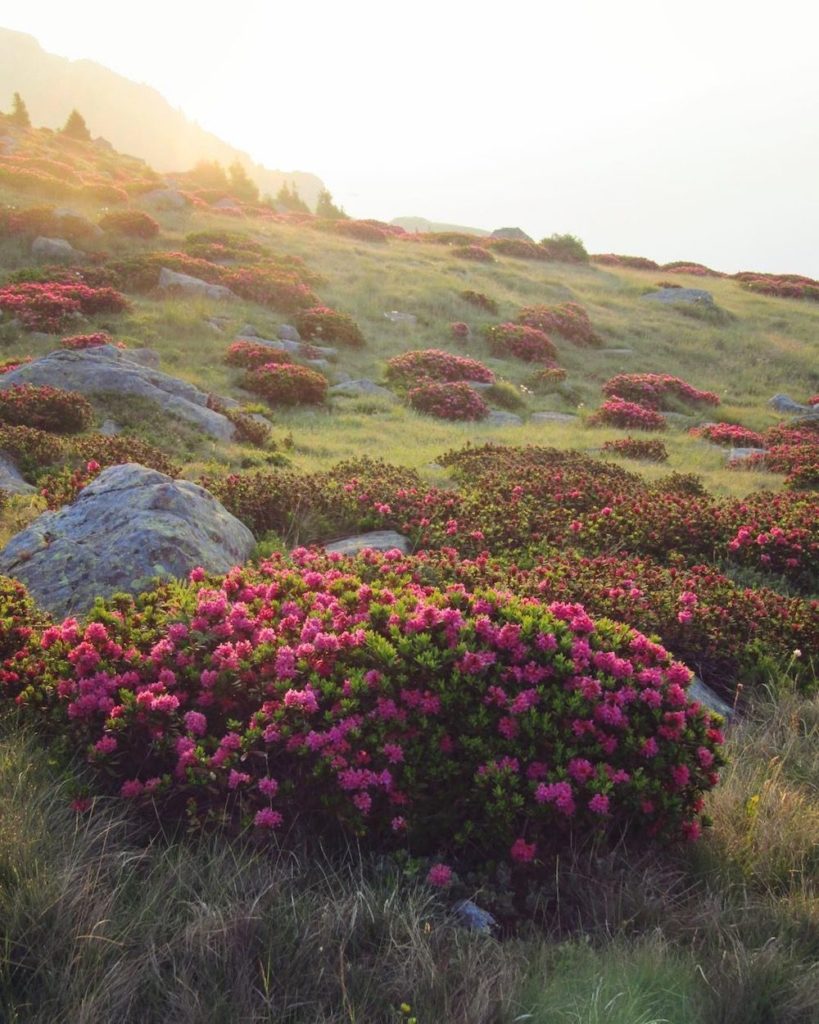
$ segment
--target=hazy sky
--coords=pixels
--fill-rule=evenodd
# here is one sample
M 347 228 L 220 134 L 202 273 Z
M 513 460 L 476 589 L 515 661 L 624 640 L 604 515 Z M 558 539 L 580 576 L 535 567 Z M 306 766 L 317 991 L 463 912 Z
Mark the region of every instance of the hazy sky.
M 518 224 L 536 238 L 559 231 L 579 235 L 591 251 L 617 251 L 667 261 L 686 257 L 724 269 L 819 273 L 819 6 L 808 0 L 690 0 L 685 4 L 646 0 L 577 0 L 492 3 L 417 0 L 413 2 L 236 0 L 230 4 L 183 0 L 146 0 L 125 4 L 87 0 L 28 0 L 0 12 L 0 25 L 35 35 L 46 50 L 73 58 L 87 57 L 154 87 L 197 122 L 271 167 L 315 171 L 352 216 L 384 218 L 409 215 L 488 228 Z

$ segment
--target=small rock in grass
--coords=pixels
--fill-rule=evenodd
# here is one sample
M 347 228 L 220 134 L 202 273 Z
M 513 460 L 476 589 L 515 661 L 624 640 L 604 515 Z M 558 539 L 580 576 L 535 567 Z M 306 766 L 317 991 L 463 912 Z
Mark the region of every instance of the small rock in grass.
M 483 422 L 491 425 L 500 426 L 519 426 L 523 424 L 523 420 L 519 415 L 506 411 L 492 410 Z
M 534 423 L 551 422 L 577 422 L 579 419 L 579 415 L 566 413 L 545 411 L 532 413 L 530 417 L 530 422 Z
M 16 464 L 9 455 L 0 452 L 0 491 L 16 494 L 32 494 L 36 492 L 35 488 L 23 479 Z
M 285 324 L 278 326 L 277 334 L 278 338 L 285 341 L 299 342 L 301 339 L 299 332 L 295 326 Z
M 59 238 L 51 238 L 39 235 L 32 243 L 31 250 L 33 256 L 39 260 L 65 262 L 77 262 L 84 259 L 84 254 L 75 249 L 67 240 Z
M 663 303 L 696 304 L 714 306 L 714 300 L 712 294 L 704 289 L 664 288 L 658 291 L 645 294 L 641 298 Z
M 459 924 L 466 929 L 483 934 L 491 935 L 498 926 L 498 922 L 491 913 L 481 908 L 471 900 L 462 900 L 454 905 L 453 910 Z

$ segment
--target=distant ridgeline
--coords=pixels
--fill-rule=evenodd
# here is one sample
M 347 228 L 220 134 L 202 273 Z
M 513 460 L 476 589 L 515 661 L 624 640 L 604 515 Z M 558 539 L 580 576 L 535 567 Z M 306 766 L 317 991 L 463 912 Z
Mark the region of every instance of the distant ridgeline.
M 263 194 L 275 196 L 284 185 L 290 185 L 313 209 L 324 186 L 318 176 L 300 171 L 285 172 L 269 169 L 253 162 L 250 157 L 189 120 L 150 86 L 134 82 L 94 62 L 85 60 L 72 61 L 46 52 L 32 36 L 0 28 L 0 107 L 5 108 L 15 90 L 24 98 L 33 124 L 56 128 L 64 124 L 72 108 L 78 108 L 86 119 L 93 135 L 105 137 L 119 151 L 140 157 L 161 172 L 192 166 L 200 161 L 217 161 L 227 166 L 238 162 Z M 144 131 L 143 125 L 150 125 L 150 132 Z

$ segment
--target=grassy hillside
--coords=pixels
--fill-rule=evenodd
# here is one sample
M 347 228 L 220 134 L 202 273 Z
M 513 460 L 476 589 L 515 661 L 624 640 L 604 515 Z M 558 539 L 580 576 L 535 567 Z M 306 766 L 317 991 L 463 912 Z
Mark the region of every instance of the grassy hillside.
M 268 417 L 271 436 L 258 444 L 216 442 L 146 403 L 111 395 L 92 395 L 93 424 L 50 460 L 21 467 L 55 505 L 75 497 L 95 430 L 107 418 L 210 487 L 252 526 L 259 546 L 244 583 L 255 586 L 259 571 L 290 587 L 289 546 L 375 526 L 407 528 L 416 552 L 402 561 L 350 562 L 351 594 L 389 586 L 400 595 L 491 592 L 525 622 L 533 601 L 581 601 L 600 622 L 600 637 L 624 637 L 608 616 L 653 636 L 700 673 L 740 714 L 727 732 L 721 780 L 687 796 L 667 796 L 674 814 L 689 800 L 706 827 L 698 842 L 649 838 L 651 820 L 612 816 L 609 827 L 557 821 L 544 839 L 534 820 L 506 837 L 506 791 L 486 789 L 486 813 L 464 843 L 455 838 L 458 790 L 444 789 L 441 835 L 405 843 L 345 806 L 319 770 L 312 779 L 321 812 L 282 752 L 243 731 L 243 770 L 275 756 L 283 801 L 308 794 L 278 833 L 253 827 L 255 805 L 210 757 L 225 729 L 240 731 L 255 712 L 251 659 L 222 719 L 203 701 L 209 722 L 198 753 L 210 774 L 175 775 L 160 738 L 185 734 L 174 712 L 153 737 L 135 739 L 131 755 L 88 756 L 89 744 L 113 733 L 104 715 L 86 723 L 67 714 L 60 687 L 75 671 L 30 612 L 11 605 L 3 613 L 3 656 L 0 777 L 0 1017 L 11 1022 L 238 1021 L 496 1024 L 579 1022 L 617 1024 L 814 1024 L 819 1017 L 819 740 L 816 482 L 793 490 L 781 465 L 729 468 L 726 450 L 689 432 L 707 422 L 735 423 L 765 436 L 784 419 L 767 402 L 777 392 L 804 403 L 819 391 L 819 302 L 759 294 L 732 278 L 518 258 L 493 250 L 493 263 L 459 257 L 457 247 L 365 222 L 345 226 L 276 215 L 246 203 L 226 214 L 201 196 L 180 210 L 148 210 L 157 227 L 150 239 L 124 235 L 103 218 L 113 210 L 144 211 L 151 170 L 96 146 L 20 132 L 12 163 L 23 161 L 30 178 L 0 177 L 0 287 L 25 277 L 56 283 L 65 272 L 34 261 L 31 238 L 58 232 L 57 202 L 73 211 L 66 225 L 90 281 L 113 281 L 128 299 L 125 311 L 92 313 L 49 335 L 0 316 L 0 362 L 38 358 L 58 348 L 61 337 L 103 330 L 130 348 L 154 348 L 162 370 Z M 262 400 L 224 355 L 237 335 L 269 338 L 300 315 L 292 297 L 303 284 L 321 303 L 354 318 L 365 344 L 338 348 L 322 377 L 372 380 L 395 391 L 292 407 Z M 439 419 L 413 411 L 388 362 L 403 353 L 427 348 L 477 360 L 495 376 L 487 403 L 522 418 L 515 426 Z M 484 328 L 516 319 L 522 307 L 568 303 L 585 308 L 599 343 L 583 347 L 552 331 L 563 379 L 539 391 L 532 378 L 540 364 L 494 355 Z M 593 424 L 605 383 L 618 374 L 666 374 L 719 397 L 719 405 L 693 407 L 676 396 L 665 403 L 666 428 L 656 434 Z M 168 621 L 189 621 L 198 587 L 181 583 L 155 592 L 148 615 L 91 613 L 148 657 Z M 153 285 L 159 266 L 173 264 L 246 290 L 235 302 L 162 295 Z M 423 637 L 388 663 L 448 697 L 444 677 Z M 6 497 L 0 508 L 0 538 L 5 542 L 47 506 L 44 496 Z M 661 439 L 668 461 L 647 463 L 600 451 L 604 443 L 627 437 Z M 667 282 L 711 291 L 715 306 L 661 305 L 642 297 Z M 455 770 L 433 752 L 404 787 L 420 802 Z M 466 897 L 491 910 L 500 924 L 493 934 L 472 933 L 458 921 L 457 901 Z M 190 647 L 192 702 L 213 644 L 204 630 Z M 129 802 L 118 794 L 150 760 L 158 787 Z M 437 889 L 426 880 L 440 857 L 456 866 L 451 888 Z M 357 692 L 328 686 L 323 725 Z M 367 765 L 382 755 L 360 722 L 351 726 Z M 750 521 L 767 539 L 734 549 L 728 541 Z M 71 180 L 63 198 L 34 171 Z M 467 290 L 495 300 L 491 314 L 462 297 Z M 776 529 L 785 532 L 793 564 L 777 556 Z M 122 202 L 99 201 L 101 184 L 124 191 Z M 497 854 L 514 836 L 525 857 Z M 336 568 L 314 556 L 316 577 Z M 544 411 L 577 418 L 538 421 Z M 417 318 L 393 323 L 392 310 Z M 524 836 L 540 844 L 531 858 Z

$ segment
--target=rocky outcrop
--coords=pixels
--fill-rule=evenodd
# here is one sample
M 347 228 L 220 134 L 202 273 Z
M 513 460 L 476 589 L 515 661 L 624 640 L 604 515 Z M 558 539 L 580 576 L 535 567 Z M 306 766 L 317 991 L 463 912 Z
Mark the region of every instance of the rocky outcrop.
M 91 607 L 96 597 L 125 592 L 136 594 L 150 587 L 152 578 L 182 578 L 198 565 L 218 574 L 247 559 L 255 543 L 252 533 L 204 489 L 188 481 L 176 480 L 137 464 L 122 464 L 106 469 L 80 493 L 74 503 L 58 511 L 46 512 L 10 541 L 0 555 L 0 572 L 21 580 L 41 606 L 56 615 L 81 614 Z
M 237 296 L 228 288 L 224 286 L 210 283 L 195 277 L 164 268 L 161 268 L 157 287 L 161 291 L 177 294 L 207 298 L 212 300 L 225 301 L 235 300 Z
M 84 259 L 84 255 L 73 247 L 67 240 L 60 238 L 54 238 L 39 236 L 32 241 L 31 252 L 33 257 L 44 262 L 66 262 L 71 263 L 78 262 Z
M 12 494 L 32 494 L 36 492 L 35 488 L 23 479 L 16 464 L 9 455 L 0 450 L 0 490 Z
M 112 346 L 100 346 L 82 350 L 59 350 L 0 377 L 0 390 L 22 383 L 56 386 L 86 395 L 103 392 L 137 396 L 154 402 L 162 409 L 194 424 L 207 434 L 219 440 L 231 441 L 235 436 L 235 428 L 223 415 L 208 408 L 208 395 L 194 386 L 151 367 L 142 365 L 130 358 L 128 350 L 120 350 Z

